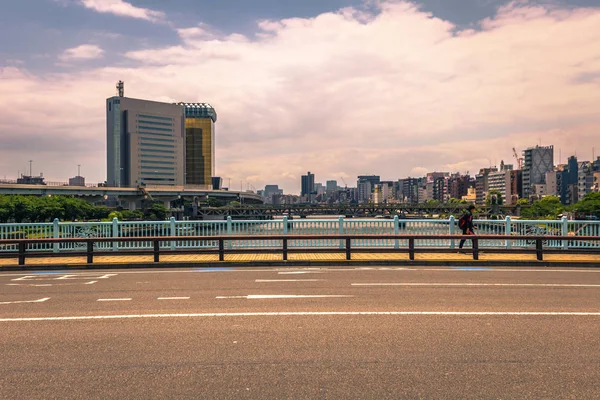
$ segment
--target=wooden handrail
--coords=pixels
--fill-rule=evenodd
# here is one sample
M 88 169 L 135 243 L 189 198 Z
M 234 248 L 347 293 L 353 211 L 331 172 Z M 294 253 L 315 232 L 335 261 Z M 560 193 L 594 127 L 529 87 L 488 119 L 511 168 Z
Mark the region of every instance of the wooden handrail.
M 522 240 L 535 241 L 535 249 L 520 249 L 508 250 L 516 253 L 535 252 L 538 260 L 543 260 L 543 243 L 548 240 L 573 242 L 574 241 L 600 241 L 600 236 L 564 236 L 488 235 L 402 235 L 387 234 L 383 235 L 373 234 L 344 234 L 322 235 L 315 234 L 303 235 L 287 234 L 283 235 L 230 235 L 208 236 L 168 236 L 136 237 L 66 238 L 18 239 L 0 239 L 0 245 L 18 245 L 17 257 L 19 265 L 25 265 L 28 244 L 53 243 L 85 243 L 87 248 L 85 253 L 89 264 L 93 263 L 94 255 L 100 253 L 94 250 L 94 243 L 135 242 L 153 242 L 152 251 L 140 251 L 139 254 L 153 253 L 155 263 L 160 262 L 160 253 L 173 253 L 177 250 L 160 249 L 161 242 L 185 241 L 218 241 L 218 249 L 197 251 L 205 253 L 218 253 L 220 261 L 224 261 L 226 250 L 225 241 L 243 241 L 264 239 L 282 241 L 281 249 L 277 248 L 263 248 L 259 251 L 281 252 L 283 260 L 287 260 L 290 250 L 288 246 L 290 240 L 344 240 L 346 245 L 341 248 L 331 248 L 331 252 L 345 252 L 346 260 L 351 260 L 352 248 L 352 240 L 408 240 L 408 248 L 390 247 L 389 252 L 409 252 L 409 260 L 415 260 L 415 252 L 423 252 L 423 249 L 417 249 L 414 243 L 418 240 L 472 240 L 472 252 L 474 260 L 478 260 L 480 251 L 478 245 L 479 240 L 517 241 Z M 436 248 L 435 252 L 457 252 L 455 248 Z M 232 253 L 249 252 L 256 251 L 256 249 L 243 249 L 227 250 Z M 118 254 L 118 252 L 103 252 L 100 254 Z M 591 250 L 596 253 L 600 253 L 600 248 Z M 354 250 L 363 252 L 369 249 Z

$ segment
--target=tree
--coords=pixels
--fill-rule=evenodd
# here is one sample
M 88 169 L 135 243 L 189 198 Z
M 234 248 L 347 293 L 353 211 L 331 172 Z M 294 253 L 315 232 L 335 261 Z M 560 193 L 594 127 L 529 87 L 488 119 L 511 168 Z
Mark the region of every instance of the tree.
M 519 205 L 528 205 L 530 204 L 528 199 L 526 198 L 520 198 L 522 199 L 518 199 L 516 204 Z
M 521 217 L 531 219 L 557 219 L 558 217 L 565 209 L 559 198 L 555 196 L 548 196 L 538 200 L 534 201 L 530 207 L 526 208 L 521 211 Z
M 582 200 L 575 204 L 572 208 L 573 211 L 579 214 L 589 215 L 593 215 L 600 218 L 600 193 L 596 192 L 592 192 L 585 195 Z
M 150 214 L 149 217 L 152 219 L 161 220 L 165 220 L 167 215 L 168 211 L 164 204 L 160 203 L 153 203 L 149 210 Z
M 486 205 L 501 205 L 503 204 L 503 200 L 501 192 L 497 190 L 490 190 L 487 195 L 486 200 Z

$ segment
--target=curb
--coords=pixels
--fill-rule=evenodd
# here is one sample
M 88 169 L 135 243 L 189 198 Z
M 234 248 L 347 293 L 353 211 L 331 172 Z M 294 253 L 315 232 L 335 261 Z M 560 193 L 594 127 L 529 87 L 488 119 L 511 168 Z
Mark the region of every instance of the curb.
M 299 260 L 297 261 L 268 261 L 230 262 L 226 261 L 220 262 L 171 262 L 151 263 L 147 262 L 118 264 L 112 263 L 105 264 L 101 263 L 87 264 L 43 264 L 39 265 L 33 264 L 22 266 L 0 266 L 0 272 L 10 272 L 49 270 L 84 270 L 115 269 L 144 269 L 167 268 L 227 268 L 274 267 L 284 268 L 303 267 L 384 266 L 412 267 L 526 267 L 551 268 L 555 267 L 568 268 L 600 268 L 600 263 L 596 262 L 541 261 L 453 261 L 440 261 L 416 260 L 412 261 L 402 260 L 379 260 L 367 261 L 361 260 L 351 261 L 319 261 Z

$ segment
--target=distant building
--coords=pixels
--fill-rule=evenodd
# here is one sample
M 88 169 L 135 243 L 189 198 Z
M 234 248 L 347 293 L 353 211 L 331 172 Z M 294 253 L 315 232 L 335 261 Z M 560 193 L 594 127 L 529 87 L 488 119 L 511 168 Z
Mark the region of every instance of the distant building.
M 403 187 L 402 191 L 403 195 L 403 202 L 410 204 L 418 204 L 420 200 L 419 195 L 419 188 L 421 183 L 421 179 L 417 178 L 409 178 L 403 180 Z
M 481 169 L 478 175 L 477 174 L 475 179 L 476 197 L 476 205 L 484 205 L 486 200 L 487 194 L 489 190 L 489 176 L 491 173 L 498 172 L 497 167 L 492 167 L 486 168 Z
M 522 170 L 511 170 L 510 173 L 510 185 L 511 199 L 506 199 L 506 204 L 517 204 L 518 199 L 522 198 Z
M 462 197 L 467 195 L 470 182 L 470 177 L 467 175 L 463 176 L 457 175 L 455 176 L 451 176 L 448 181 L 448 185 L 449 197 L 456 199 L 462 199 Z
M 301 177 L 301 197 L 306 197 L 308 201 L 311 201 L 311 196 L 313 196 L 315 191 L 315 178 L 314 174 L 311 174 L 309 170 L 308 174 Z
M 359 190 L 359 202 L 367 202 L 371 200 L 371 194 L 373 193 L 375 186 L 381 183 L 380 176 L 376 175 L 364 175 L 358 176 L 357 183 L 357 187 Z M 361 194 L 361 186 L 363 189 L 368 187 L 370 191 L 367 193 L 365 192 Z M 364 185 L 366 183 L 369 185 Z
M 204 103 L 183 103 L 178 103 L 179 106 L 183 107 L 185 119 L 185 181 L 186 185 L 210 185 L 212 176 L 215 172 L 215 124 L 217 120 L 217 115 L 215 110 L 210 104 Z
M 338 189 L 337 181 L 335 180 L 330 180 L 326 181 L 326 191 L 329 192 L 333 192 Z
M 107 130 L 107 186 L 116 187 L 132 187 L 142 185 L 184 185 L 185 153 L 184 110 L 180 105 L 124 97 L 122 85 L 119 86 L 119 95 L 106 99 Z
M 581 201 L 586 194 L 592 192 L 592 188 L 594 184 L 594 174 L 593 167 L 592 163 L 588 162 L 580 162 L 578 170 L 578 180 L 577 184 L 578 188 L 578 201 Z
M 511 204 L 512 202 L 512 190 L 511 181 L 512 165 L 505 165 L 503 161 L 501 163 L 501 171 L 491 172 L 488 175 L 488 192 L 494 190 L 500 192 L 502 198 L 504 203 Z
M 369 181 L 359 181 L 357 185 L 358 195 L 358 202 L 361 203 L 366 203 L 370 201 L 371 199 L 371 195 L 373 191 L 373 186 L 371 182 Z
M 545 176 L 546 172 L 553 171 L 554 167 L 554 159 L 553 146 L 537 146 L 523 151 L 523 157 L 524 155 L 522 190 L 524 198 L 528 198 L 532 193 L 532 186 L 538 184 L 545 184 Z
M 276 204 L 276 201 L 280 201 L 280 200 L 283 195 L 283 190 L 278 187 L 278 185 L 266 185 L 264 191 L 262 191 L 262 196 L 267 204 Z
M 462 196 L 461 200 L 465 201 L 468 203 L 470 203 L 475 204 L 477 197 L 476 188 L 474 187 L 468 187 L 468 190 L 466 195 Z
M 21 175 L 21 177 L 17 179 L 17 184 L 41 185 L 47 185 L 44 181 L 43 174 L 40 174 L 40 176 L 33 176 Z
M 212 189 L 215 190 L 222 190 L 223 186 L 223 179 L 220 177 L 212 177 Z
M 69 178 L 68 185 L 71 186 L 85 186 L 85 178 L 81 176 L 74 176 L 76 177 Z

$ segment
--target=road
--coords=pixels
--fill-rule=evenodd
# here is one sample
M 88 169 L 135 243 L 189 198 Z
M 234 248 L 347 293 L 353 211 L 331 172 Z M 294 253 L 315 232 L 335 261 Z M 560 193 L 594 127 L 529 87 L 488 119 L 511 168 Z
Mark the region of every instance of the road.
M 279 268 L 77 271 L 0 273 L 0 399 L 231 399 L 385 399 L 408 398 L 477 399 L 600 398 L 600 270 L 477 268 Z

